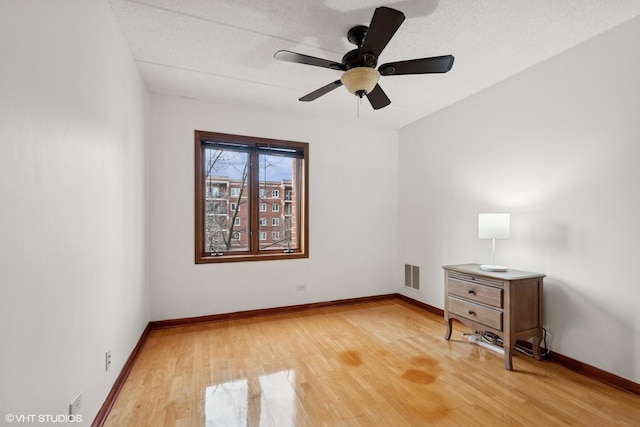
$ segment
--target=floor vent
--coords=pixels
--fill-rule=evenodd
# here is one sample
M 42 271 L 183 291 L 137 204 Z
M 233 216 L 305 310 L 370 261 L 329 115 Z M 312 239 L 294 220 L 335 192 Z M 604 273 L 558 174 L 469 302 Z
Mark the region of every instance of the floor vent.
M 418 290 L 420 289 L 420 267 L 416 266 L 405 264 L 405 287 L 406 287 Z

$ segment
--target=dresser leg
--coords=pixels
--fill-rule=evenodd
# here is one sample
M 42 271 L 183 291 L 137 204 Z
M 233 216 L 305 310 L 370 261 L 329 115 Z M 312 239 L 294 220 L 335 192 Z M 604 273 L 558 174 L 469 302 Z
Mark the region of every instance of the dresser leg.
M 510 349 L 505 348 L 505 369 L 512 371 L 513 369 L 512 357 L 512 353 Z
M 513 370 L 512 356 L 514 340 L 508 334 L 503 335 L 503 345 L 505 360 L 505 369 L 509 370 Z
M 444 338 L 446 339 L 444 340 L 449 340 L 451 336 L 452 330 L 452 320 L 454 319 L 449 318 L 445 320 L 447 327 L 447 329 Z
M 540 335 L 533 337 L 533 344 L 532 342 L 533 348 L 534 356 L 536 360 L 542 360 L 541 355 L 540 349 L 541 339 Z

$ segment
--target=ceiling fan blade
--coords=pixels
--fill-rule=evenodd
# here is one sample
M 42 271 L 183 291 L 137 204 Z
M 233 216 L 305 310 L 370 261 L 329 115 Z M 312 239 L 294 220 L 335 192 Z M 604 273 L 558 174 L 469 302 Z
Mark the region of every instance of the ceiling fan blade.
M 388 106 L 391 102 L 385 93 L 377 83 L 372 91 L 366 95 L 370 103 L 375 110 Z
M 359 54 L 360 59 L 366 53 L 373 54 L 376 59 L 379 56 L 405 19 L 405 15 L 401 11 L 386 7 L 378 7 L 375 11 L 373 16 Z
M 275 53 L 274 56 L 275 59 L 285 61 L 316 66 L 326 68 L 337 70 L 345 71 L 346 69 L 343 64 L 328 60 L 320 58 L 310 56 L 285 50 L 280 50 Z
M 312 101 L 320 97 L 341 86 L 342 86 L 341 80 L 337 80 L 312 92 L 306 95 L 299 99 L 299 101 L 307 102 Z
M 454 56 L 450 55 L 436 57 L 426 58 L 386 63 L 380 66 L 378 70 L 380 74 L 385 76 L 390 75 L 423 74 L 430 73 L 446 73 L 451 69 L 454 61 Z

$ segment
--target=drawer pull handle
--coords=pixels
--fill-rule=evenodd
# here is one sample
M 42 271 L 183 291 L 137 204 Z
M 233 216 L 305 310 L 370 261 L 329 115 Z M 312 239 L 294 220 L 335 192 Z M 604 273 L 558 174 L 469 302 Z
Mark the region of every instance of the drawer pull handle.
M 469 291 L 468 289 L 468 294 L 475 294 L 475 290 L 471 289 Z
M 469 310 L 468 313 L 470 315 L 475 315 L 475 312 L 473 310 Z

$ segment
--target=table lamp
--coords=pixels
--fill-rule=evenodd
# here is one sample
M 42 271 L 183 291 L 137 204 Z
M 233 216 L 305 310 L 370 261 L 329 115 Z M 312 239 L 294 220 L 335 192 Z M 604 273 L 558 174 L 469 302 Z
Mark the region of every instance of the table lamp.
M 478 236 L 482 239 L 492 239 L 492 251 L 493 255 L 492 260 L 492 265 L 484 264 L 480 266 L 480 270 L 499 272 L 507 271 L 507 267 L 495 264 L 495 239 L 508 239 L 510 232 L 510 213 L 480 213 L 478 216 Z

